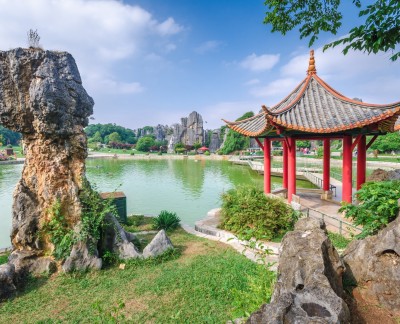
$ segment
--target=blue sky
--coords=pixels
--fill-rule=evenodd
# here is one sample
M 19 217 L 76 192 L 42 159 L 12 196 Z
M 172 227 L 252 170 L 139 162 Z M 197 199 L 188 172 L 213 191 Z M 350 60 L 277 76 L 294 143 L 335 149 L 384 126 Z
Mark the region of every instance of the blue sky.
M 26 33 L 30 28 L 37 29 L 41 37 L 41 44 L 44 49 L 68 51 L 75 57 L 86 89 L 95 101 L 93 122 L 105 123 L 110 122 L 133 128 L 150 125 L 175 123 L 194 110 L 198 111 L 206 122 L 205 128 L 216 128 L 222 125 L 221 117 L 232 121 L 249 110 L 258 111 L 262 105 L 273 106 L 287 94 L 304 78 L 308 63 L 308 40 L 299 40 L 298 33 L 294 31 L 285 36 L 270 33 L 270 27 L 263 24 L 265 8 L 262 0 L 141 0 L 137 1 L 85 0 L 0 0 L 0 50 L 27 46 Z M 321 48 L 324 43 L 335 38 L 331 35 L 323 35 L 315 45 L 317 73 L 333 87 L 351 98 L 356 97 L 372 103 L 388 103 L 400 100 L 400 62 L 389 62 L 389 54 L 368 55 L 353 52 L 344 57 L 338 48 L 322 53 Z M 356 12 L 351 3 L 344 7 L 345 17 L 344 26 L 336 37 L 343 35 L 356 19 Z

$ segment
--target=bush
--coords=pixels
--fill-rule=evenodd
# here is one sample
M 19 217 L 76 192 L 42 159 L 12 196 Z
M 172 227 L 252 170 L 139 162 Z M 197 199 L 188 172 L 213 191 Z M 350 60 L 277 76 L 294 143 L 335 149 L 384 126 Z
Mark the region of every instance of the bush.
M 240 235 L 245 235 L 251 233 L 251 236 L 257 239 L 272 239 L 281 236 L 288 231 L 293 229 L 294 224 L 298 218 L 298 214 L 288 205 L 283 200 L 265 196 L 262 190 L 252 187 L 241 186 L 235 189 L 232 189 L 222 195 L 222 219 L 221 228 L 228 230 Z
M 205 150 L 204 155 L 209 156 L 210 156 L 210 152 L 208 151 L 206 151 Z
M 352 240 L 352 239 L 347 238 L 340 234 L 332 232 L 328 232 L 328 236 L 332 243 L 336 249 L 345 249 Z
M 362 187 L 356 194 L 359 203 L 358 205 L 346 204 L 341 207 L 339 211 L 345 211 L 345 218 L 352 218 L 354 226 L 361 225 L 363 228 L 361 233 L 356 236 L 356 238 L 364 238 L 367 236 L 376 234 L 380 229 L 384 228 L 387 224 L 395 219 L 399 210 L 398 203 L 398 199 L 400 199 L 400 181 L 393 181 L 371 182 L 365 183 Z
M 153 219 L 153 228 L 159 230 L 163 229 L 166 230 L 173 229 L 177 228 L 180 224 L 180 218 L 173 212 L 169 212 L 165 210 L 162 210 L 159 215 Z

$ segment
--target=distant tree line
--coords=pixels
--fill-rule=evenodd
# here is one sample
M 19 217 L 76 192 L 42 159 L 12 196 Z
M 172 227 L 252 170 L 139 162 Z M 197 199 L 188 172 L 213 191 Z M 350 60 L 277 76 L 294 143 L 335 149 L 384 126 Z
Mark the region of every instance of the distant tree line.
M 19 142 L 21 138 L 21 134 L 16 132 L 14 132 L 0 125 L 0 137 L 2 145 L 6 145 L 10 144 L 14 146 L 19 145 Z
M 117 143 L 134 144 L 137 142 L 134 132 L 130 129 L 114 124 L 109 123 L 107 124 L 93 124 L 86 127 L 85 129 L 86 135 L 87 133 L 89 143 L 95 143 L 95 142 L 107 144 L 111 142 Z
M 240 134 L 230 129 L 229 129 L 223 148 L 221 148 L 219 152 L 222 154 L 229 154 L 235 151 L 243 150 L 249 148 L 250 144 L 250 138 Z M 251 110 L 235 120 L 238 121 L 243 120 L 254 116 L 254 114 Z M 225 128 L 221 128 L 221 134 L 225 133 L 223 132 Z

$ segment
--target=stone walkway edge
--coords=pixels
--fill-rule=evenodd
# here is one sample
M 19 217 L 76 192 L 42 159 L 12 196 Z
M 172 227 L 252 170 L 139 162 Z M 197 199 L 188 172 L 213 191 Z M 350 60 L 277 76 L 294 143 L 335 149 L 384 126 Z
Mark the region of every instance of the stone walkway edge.
M 220 207 L 209 211 L 204 219 L 196 222 L 194 227 L 187 225 L 180 225 L 187 232 L 196 236 L 223 243 L 229 245 L 252 261 L 261 263 L 259 252 L 269 249 L 270 253 L 266 258 L 266 262 L 271 264 L 270 269 L 276 272 L 279 258 L 280 243 L 268 242 L 262 242 L 262 246 L 258 246 L 255 250 L 249 247 L 250 242 L 238 239 L 238 237 L 231 233 L 217 228 L 217 224 L 219 223 L 219 215 Z

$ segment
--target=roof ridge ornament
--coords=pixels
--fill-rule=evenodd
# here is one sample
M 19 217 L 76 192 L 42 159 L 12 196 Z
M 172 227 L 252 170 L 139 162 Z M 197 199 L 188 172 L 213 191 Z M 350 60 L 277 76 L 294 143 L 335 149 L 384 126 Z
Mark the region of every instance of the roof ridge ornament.
M 310 54 L 309 65 L 307 72 L 307 75 L 310 75 L 317 74 L 317 71 L 315 66 L 314 51 L 315 50 L 310 50 Z

